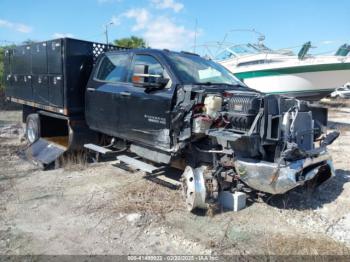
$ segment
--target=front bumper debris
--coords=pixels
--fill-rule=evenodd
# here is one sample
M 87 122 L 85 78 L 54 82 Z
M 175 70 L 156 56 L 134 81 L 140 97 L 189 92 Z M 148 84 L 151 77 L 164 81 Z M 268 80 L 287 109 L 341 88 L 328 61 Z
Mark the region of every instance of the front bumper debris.
M 266 162 L 267 161 L 255 161 L 239 159 L 235 161 L 236 170 L 240 176 L 240 179 L 250 187 L 256 190 L 272 194 L 283 194 L 296 187 L 305 184 L 305 182 L 315 179 L 319 183 L 321 183 L 335 175 L 335 173 L 331 157 L 327 151 L 325 151 L 316 157 L 310 157 L 282 164 Z

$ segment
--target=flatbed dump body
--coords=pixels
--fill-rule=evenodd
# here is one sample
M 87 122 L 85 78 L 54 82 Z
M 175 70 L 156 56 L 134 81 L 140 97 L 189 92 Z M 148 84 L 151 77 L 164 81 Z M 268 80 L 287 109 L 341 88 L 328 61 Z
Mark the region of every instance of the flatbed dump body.
M 116 46 L 67 38 L 63 38 L 41 42 L 20 46 L 5 51 L 5 73 L 6 95 L 11 101 L 37 108 L 69 116 L 84 113 L 84 92 L 93 67 L 99 55 L 107 51 L 124 49 Z

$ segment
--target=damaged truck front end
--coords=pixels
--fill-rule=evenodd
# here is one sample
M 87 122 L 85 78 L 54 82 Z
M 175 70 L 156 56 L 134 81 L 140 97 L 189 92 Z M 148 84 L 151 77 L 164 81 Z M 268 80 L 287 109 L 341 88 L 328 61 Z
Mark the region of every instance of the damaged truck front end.
M 189 211 L 198 208 L 206 208 L 208 204 L 216 202 L 221 191 L 228 191 L 233 192 L 254 190 L 271 194 L 282 194 L 296 187 L 309 183 L 319 184 L 330 178 L 334 173 L 331 157 L 327 151 L 327 145 L 331 144 L 340 134 L 335 131 L 326 136 L 327 114 L 327 109 L 308 105 L 307 103 L 296 99 L 273 95 L 264 95 L 238 86 L 231 88 L 225 89 L 223 84 L 219 87 L 209 83 L 201 85 L 188 85 L 178 89 L 177 111 L 184 112 L 183 124 L 178 131 L 179 144 L 186 141 L 185 145 L 186 159 L 190 159 L 182 177 L 183 186 Z
M 195 54 L 152 49 L 128 49 L 96 43 L 65 38 L 19 47 L 5 52 L 6 96 L 12 101 L 23 105 L 23 120 L 27 122 L 27 137 L 31 144 L 25 154 L 44 167 L 49 167 L 65 154 L 88 150 L 96 153 L 95 161 L 100 154 L 115 154 L 126 151 L 160 165 L 154 166 L 125 155 L 118 156 L 120 161 L 149 173 L 159 170 L 159 166 L 170 164 L 185 170 L 182 179 L 188 209 L 205 208 L 219 199 L 221 193 L 255 190 L 272 194 L 281 194 L 306 183 L 322 183 L 334 174 L 331 158 L 326 149 L 338 136 L 338 132 L 326 134 L 327 118 L 327 109 L 313 106 L 293 98 L 262 94 L 249 88 L 221 65 Z M 27 65 L 28 77 L 24 76 L 18 58 Z M 48 64 L 57 65 L 53 75 L 48 68 Z M 48 63 L 42 63 L 43 58 Z

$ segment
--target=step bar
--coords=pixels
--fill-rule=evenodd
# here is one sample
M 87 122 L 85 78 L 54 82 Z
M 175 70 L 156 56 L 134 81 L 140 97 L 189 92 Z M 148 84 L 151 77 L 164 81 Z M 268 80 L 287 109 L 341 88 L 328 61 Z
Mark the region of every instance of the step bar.
M 144 162 L 128 156 L 126 155 L 119 155 L 121 156 L 117 156 L 117 159 L 122 162 L 126 164 L 131 167 L 131 168 L 136 169 L 152 174 L 158 171 L 163 168 L 163 166 L 159 167 L 154 166 L 150 164 Z

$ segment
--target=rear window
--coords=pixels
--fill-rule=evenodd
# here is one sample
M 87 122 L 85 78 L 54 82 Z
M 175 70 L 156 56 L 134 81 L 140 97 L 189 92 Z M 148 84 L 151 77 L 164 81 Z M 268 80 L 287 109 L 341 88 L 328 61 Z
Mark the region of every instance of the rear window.
M 122 82 L 126 81 L 127 69 L 128 64 L 129 60 L 129 55 L 127 54 L 111 54 L 107 55 L 101 60 L 100 65 L 98 71 L 96 75 L 96 79 L 103 81 L 110 82 Z

